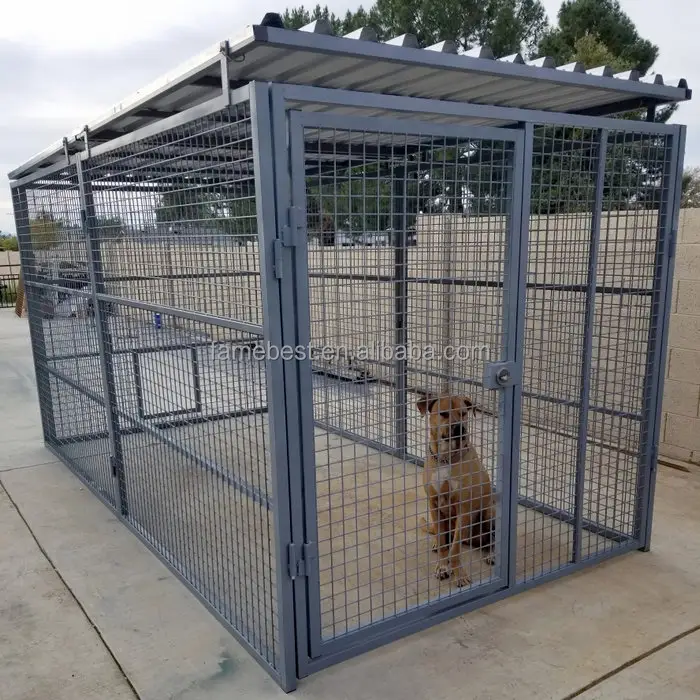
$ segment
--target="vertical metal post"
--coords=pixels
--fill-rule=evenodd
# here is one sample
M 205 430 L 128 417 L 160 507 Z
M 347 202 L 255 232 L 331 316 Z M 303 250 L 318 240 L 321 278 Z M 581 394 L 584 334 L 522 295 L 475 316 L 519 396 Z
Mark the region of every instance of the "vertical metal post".
M 53 401 L 47 365 L 48 361 L 44 337 L 42 305 L 35 299 L 35 294 L 40 293 L 31 283 L 36 280 L 36 264 L 29 220 L 29 213 L 26 189 L 24 187 L 12 189 L 14 216 L 20 251 L 20 262 L 22 277 L 24 281 L 29 325 L 43 434 L 45 442 L 52 445 L 56 444 L 56 433 Z
M 443 291 L 442 298 L 442 340 L 443 362 L 442 371 L 447 378 L 443 381 L 440 394 L 445 395 L 451 395 L 453 390 L 454 362 L 454 353 L 449 355 L 445 351 L 447 346 L 453 342 L 455 330 L 454 319 L 455 293 L 455 286 L 452 281 L 454 274 L 453 255 L 454 251 L 453 228 L 452 214 L 446 214 L 444 218 L 443 239 L 442 247 L 443 257 L 442 275 L 445 280 L 442 284 Z
M 672 292 L 672 286 L 684 159 L 686 128 L 680 125 L 671 138 L 671 157 L 666 159 L 661 188 L 667 187 L 667 195 L 662 199 L 659 210 L 657 245 L 655 259 L 654 287 L 650 311 L 650 321 L 648 337 L 647 366 L 644 387 L 643 417 L 640 427 L 642 437 L 636 487 L 637 500 L 635 516 L 634 534 L 639 536 L 642 551 L 649 551 L 650 547 L 659 440 L 668 339 L 668 331 Z M 668 143 L 669 137 L 662 136 Z
M 575 475 L 574 532 L 572 555 L 573 562 L 579 562 L 582 557 L 581 553 L 583 524 L 583 510 L 590 398 L 590 386 L 592 358 L 592 352 L 598 252 L 600 239 L 608 134 L 607 129 L 601 129 L 598 138 L 598 164 L 594 195 L 588 262 L 587 284 L 585 304 L 585 323 L 580 378 L 580 405 Z
M 129 514 L 128 499 L 125 476 L 124 461 L 119 420 L 116 412 L 117 398 L 113 362 L 113 346 L 108 319 L 103 316 L 103 308 L 97 294 L 106 294 L 102 264 L 99 236 L 96 229 L 96 214 L 91 183 L 86 176 L 82 159 L 77 157 L 76 162 L 81 208 L 83 230 L 86 247 L 88 268 L 91 287 L 103 389 L 112 465 L 112 472 L 117 484 L 116 505 L 121 515 L 126 518 Z
M 501 422 L 503 463 L 502 474 L 502 489 L 505 497 L 501 509 L 501 524 L 502 532 L 497 534 L 504 556 L 503 562 L 496 562 L 501 568 L 501 576 L 506 579 L 508 587 L 513 588 L 516 584 L 518 539 L 517 535 L 519 494 L 522 386 L 528 258 L 534 128 L 533 123 L 520 124 L 524 139 L 516 141 L 510 181 L 506 196 L 510 218 L 506 254 L 507 267 L 504 271 L 504 349 L 506 359 L 514 363 L 519 380 L 511 387 L 502 392 L 499 414 L 503 417 Z
M 405 184 L 406 168 L 403 166 L 392 170 L 392 218 L 394 258 L 394 342 L 396 347 L 401 349 L 394 361 L 395 384 L 394 399 L 394 423 L 395 445 L 400 454 L 405 455 L 407 442 L 407 362 L 406 358 L 407 338 L 407 314 L 406 310 L 407 296 L 407 241 Z
M 299 496 L 300 489 L 295 495 L 291 489 L 292 467 L 297 470 L 296 477 L 300 478 L 301 466 L 298 461 L 292 463 L 289 450 L 294 450 L 297 461 L 299 456 L 299 430 L 295 432 L 294 415 L 288 414 L 287 373 L 294 370 L 294 362 L 285 362 L 281 357 L 273 360 L 268 357 L 266 363 L 268 426 L 271 443 L 271 477 L 273 493 L 273 508 L 279 638 L 280 650 L 277 670 L 284 690 L 290 692 L 296 688 L 297 670 L 297 636 L 295 627 L 294 586 L 287 572 L 287 546 L 293 541 L 292 518 L 294 495 Z M 277 178 L 282 179 L 288 172 L 288 148 L 285 134 L 276 132 L 273 123 L 273 109 L 268 84 L 253 82 L 250 87 L 252 135 L 253 143 L 256 211 L 260 262 L 264 336 L 271 346 L 283 347 L 286 325 L 293 325 L 293 319 L 289 315 L 293 308 L 292 294 L 282 294 L 282 282 L 291 283 L 287 264 L 281 282 L 275 267 L 283 262 L 275 259 L 276 242 L 287 212 L 277 208 Z M 294 505 L 296 512 L 300 511 L 298 500 Z M 284 311 L 285 302 L 292 302 Z
M 309 290 L 307 212 L 305 129 L 293 119 L 300 113 L 286 113 L 282 92 L 273 95 L 273 124 L 276 147 L 290 165 L 289 171 L 278 169 L 276 173 L 278 208 L 292 205 L 298 223 L 291 222 L 298 245 L 287 249 L 291 254 L 285 258 L 283 285 L 285 289 L 283 296 L 287 304 L 283 313 L 284 320 L 291 321 L 290 327 L 285 329 L 285 344 L 295 343 L 304 348 L 309 348 L 311 343 L 311 318 Z M 315 414 L 313 379 L 311 359 L 307 352 L 303 359 L 287 364 L 287 411 L 298 417 L 298 422 L 289 431 L 290 477 L 295 479 L 291 486 L 292 506 L 292 531 L 295 545 L 312 545 L 318 538 L 316 471 Z M 321 627 L 320 575 L 317 557 L 313 564 L 306 563 L 306 578 L 295 581 L 298 663 L 300 678 L 308 674 L 307 660 L 320 655 Z

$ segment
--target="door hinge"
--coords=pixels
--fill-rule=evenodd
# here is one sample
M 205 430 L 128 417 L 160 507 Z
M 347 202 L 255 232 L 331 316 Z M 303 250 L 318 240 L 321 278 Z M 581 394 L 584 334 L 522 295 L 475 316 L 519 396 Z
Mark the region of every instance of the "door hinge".
M 300 245 L 302 233 L 304 229 L 302 212 L 300 208 L 292 206 L 288 208 L 288 223 L 282 227 L 280 239 L 283 247 L 295 247 Z
M 294 248 L 301 244 L 304 229 L 302 223 L 303 218 L 301 210 L 297 207 L 288 207 L 288 223 L 281 227 L 279 238 L 275 239 L 273 247 L 275 279 L 283 279 L 283 274 L 284 248 Z
M 291 543 L 288 546 L 288 572 L 291 579 L 308 576 L 311 564 L 317 557 L 317 551 L 315 543 L 306 543 L 302 545 L 298 545 Z
M 116 477 L 117 475 L 117 460 L 115 456 L 111 454 L 110 459 L 110 464 L 112 475 Z

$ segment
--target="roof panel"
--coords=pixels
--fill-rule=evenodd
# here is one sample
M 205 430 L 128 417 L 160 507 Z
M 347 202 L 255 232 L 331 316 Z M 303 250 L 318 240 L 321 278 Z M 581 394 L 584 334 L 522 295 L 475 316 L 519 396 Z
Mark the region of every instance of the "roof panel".
M 184 64 L 123 100 L 101 117 L 77 129 L 10 173 L 10 179 L 16 179 L 60 162 L 64 155 L 64 145 L 73 152 L 83 147 L 82 135 L 86 128 L 93 143 L 101 143 L 156 122 L 172 113 L 185 110 L 221 93 L 221 52 L 229 54 L 229 79 L 238 84 L 258 80 L 390 94 L 396 95 L 565 112 L 581 111 L 601 113 L 634 99 L 659 104 L 685 101 L 692 98 L 685 79 L 666 81 L 658 74 L 640 78 L 636 70 L 614 75 L 608 65 L 586 69 L 579 63 L 557 67 L 549 56 L 525 62 L 520 54 L 496 58 L 489 47 L 475 47 L 467 53 L 458 54 L 453 42 L 446 41 L 421 49 L 412 35 L 396 37 L 386 42 L 378 42 L 372 29 L 362 28 L 345 37 L 333 36 L 327 22 L 316 22 L 298 31 L 282 29 L 280 17 L 271 13 L 258 25 L 247 27 L 236 39 L 216 44 Z

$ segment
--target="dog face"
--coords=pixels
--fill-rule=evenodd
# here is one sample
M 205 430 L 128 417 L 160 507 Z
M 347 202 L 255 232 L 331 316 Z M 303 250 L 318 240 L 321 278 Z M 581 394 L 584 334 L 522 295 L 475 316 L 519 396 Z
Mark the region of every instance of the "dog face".
M 468 414 L 474 407 L 472 402 L 465 397 L 422 398 L 417 404 L 417 408 L 422 415 L 427 415 L 430 438 L 430 451 L 440 460 L 449 459 L 452 454 L 462 449 L 467 442 L 468 437 L 467 420 Z

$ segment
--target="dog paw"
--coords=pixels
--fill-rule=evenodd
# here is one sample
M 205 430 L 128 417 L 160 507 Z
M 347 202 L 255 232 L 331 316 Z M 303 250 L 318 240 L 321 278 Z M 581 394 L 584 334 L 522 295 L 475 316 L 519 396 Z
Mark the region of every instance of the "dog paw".
M 440 563 L 435 567 L 435 575 L 438 580 L 445 580 L 449 578 L 451 574 L 451 572 L 448 565 Z
M 455 584 L 459 587 L 467 586 L 471 584 L 471 579 L 465 572 L 461 571 L 457 575 Z

